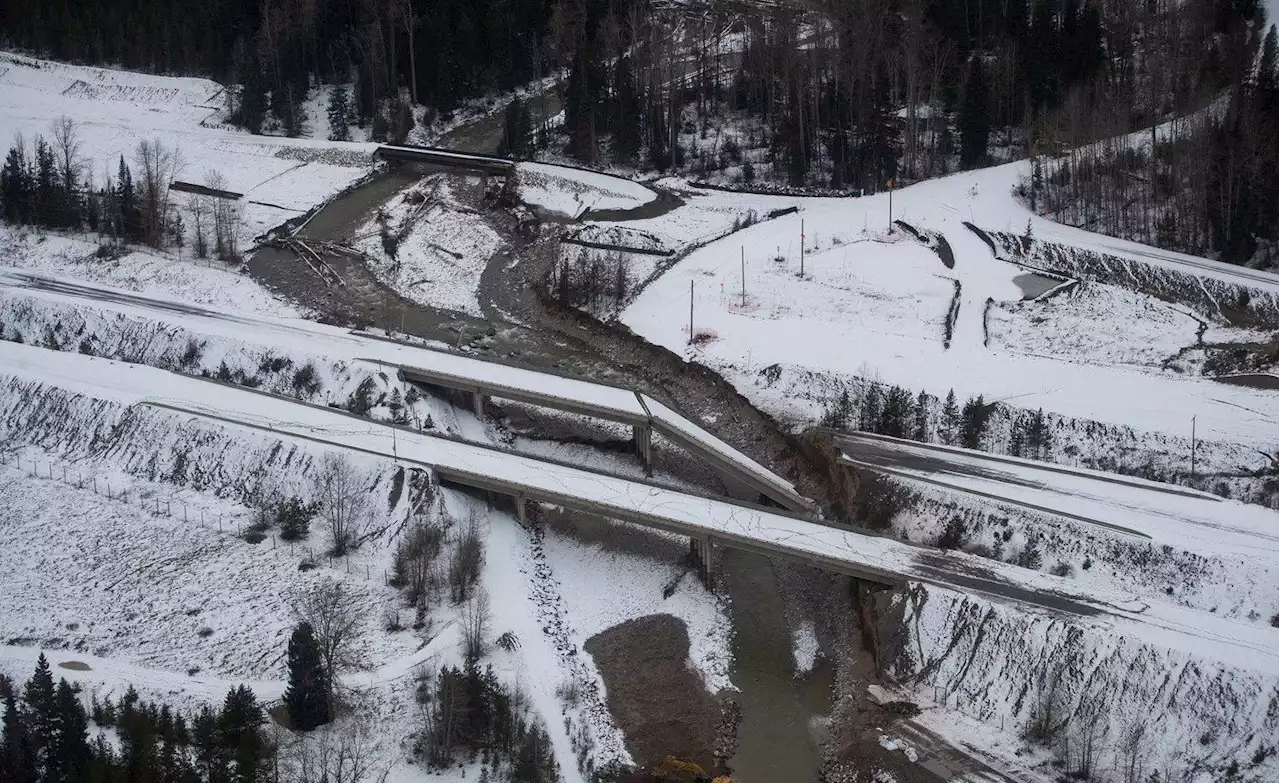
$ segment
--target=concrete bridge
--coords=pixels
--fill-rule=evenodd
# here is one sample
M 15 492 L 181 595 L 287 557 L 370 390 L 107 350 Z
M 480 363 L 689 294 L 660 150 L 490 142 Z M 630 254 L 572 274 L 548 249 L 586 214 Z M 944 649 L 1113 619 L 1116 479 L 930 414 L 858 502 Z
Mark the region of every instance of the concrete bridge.
M 398 145 L 380 145 L 373 153 L 374 159 L 416 162 L 505 176 L 514 173 L 516 166 L 514 161 L 499 157 L 456 152 L 439 148 Z

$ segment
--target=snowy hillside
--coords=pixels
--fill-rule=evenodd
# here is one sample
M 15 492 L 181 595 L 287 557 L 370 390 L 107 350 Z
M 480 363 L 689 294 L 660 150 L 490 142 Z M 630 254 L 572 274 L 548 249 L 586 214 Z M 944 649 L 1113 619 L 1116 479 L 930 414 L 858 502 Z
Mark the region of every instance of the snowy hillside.
M 138 143 L 158 139 L 166 148 L 180 152 L 183 163 L 174 179 L 203 183 L 208 172 L 217 172 L 226 179 L 222 188 L 243 194 L 243 246 L 249 246 L 251 238 L 307 210 L 368 172 L 371 145 L 251 135 L 218 122 L 227 101 L 220 85 L 204 79 L 160 76 L 64 64 L 0 52 L 0 139 L 11 140 L 19 133 L 29 142 L 35 134 L 50 135 L 52 121 L 62 116 L 70 117 L 78 126 L 81 143 L 79 151 L 99 187 L 107 175 L 115 177 L 121 155 L 131 166 Z

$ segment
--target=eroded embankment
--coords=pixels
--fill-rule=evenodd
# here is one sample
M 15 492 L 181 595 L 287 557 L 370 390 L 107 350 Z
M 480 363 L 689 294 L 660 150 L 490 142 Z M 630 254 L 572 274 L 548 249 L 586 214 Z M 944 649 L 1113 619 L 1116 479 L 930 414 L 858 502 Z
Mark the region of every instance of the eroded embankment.
M 1039 615 L 944 590 L 918 588 L 908 595 L 883 593 L 878 598 L 881 621 L 880 660 L 892 678 L 957 706 L 965 714 L 1045 747 L 1069 769 L 1124 769 L 1133 764 L 1145 781 L 1152 772 L 1172 771 L 1178 780 L 1276 780 L 1278 676 L 1242 670 L 1190 654 L 1163 649 L 1114 633 L 1070 623 L 1051 615 Z

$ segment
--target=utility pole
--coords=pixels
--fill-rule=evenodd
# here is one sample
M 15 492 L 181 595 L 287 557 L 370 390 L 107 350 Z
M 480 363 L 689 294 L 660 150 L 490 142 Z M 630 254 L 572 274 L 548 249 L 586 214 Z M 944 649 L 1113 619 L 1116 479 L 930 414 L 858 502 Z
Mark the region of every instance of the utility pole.
M 690 283 L 690 309 L 689 332 L 689 344 L 694 344 L 694 282 L 691 278 Z
M 801 218 L 800 247 L 800 268 L 799 277 L 804 278 L 804 260 L 805 256 L 804 241 L 805 237 L 804 226 L 804 220 Z
M 742 286 L 742 305 L 745 309 L 746 301 L 745 269 L 745 246 L 741 246 L 741 264 Z
M 1196 417 L 1192 416 L 1192 430 L 1191 453 L 1191 472 L 1193 479 L 1196 475 Z
M 892 231 L 893 225 L 893 213 L 892 204 L 893 192 L 895 183 L 895 179 L 890 179 L 887 184 L 889 192 L 889 203 L 888 226 L 889 231 Z

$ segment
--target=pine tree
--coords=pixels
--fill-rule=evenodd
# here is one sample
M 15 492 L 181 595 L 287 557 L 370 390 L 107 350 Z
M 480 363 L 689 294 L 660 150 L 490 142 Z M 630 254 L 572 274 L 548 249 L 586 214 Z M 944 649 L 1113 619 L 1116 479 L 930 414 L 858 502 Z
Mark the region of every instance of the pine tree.
M 304 621 L 297 625 L 290 639 L 287 652 L 288 684 L 284 697 L 292 727 L 299 731 L 309 731 L 328 722 L 331 718 L 329 709 L 330 701 L 326 685 L 327 679 L 311 625 Z
M 636 85 L 630 57 L 619 57 L 616 62 L 613 75 L 613 84 L 611 129 L 614 137 L 614 153 L 619 162 L 632 163 L 637 159 L 641 144 L 639 119 L 642 112 L 642 100 Z
M 219 736 L 217 715 L 207 705 L 202 707 L 193 720 L 191 736 L 197 770 L 205 783 L 223 783 L 228 780 L 226 769 L 228 755 Z
M 122 155 L 119 161 L 116 198 L 119 212 L 117 217 L 120 224 L 121 236 L 124 241 L 140 241 L 142 237 L 142 218 L 138 198 L 130 170 Z
M 263 711 L 251 689 L 242 685 L 229 691 L 217 723 L 219 742 L 230 753 L 232 764 L 231 779 L 237 783 L 253 783 L 262 771 L 266 756 L 266 745 L 260 729 L 264 719 Z
M 267 107 L 266 87 L 255 63 L 250 66 L 239 94 L 238 124 L 253 134 L 260 134 L 266 117 Z
M 348 89 L 344 83 L 334 87 L 330 93 L 327 110 L 327 114 L 329 125 L 329 139 L 333 141 L 349 141 L 351 137 L 348 121 L 352 111 Z
M 970 449 L 981 449 L 982 440 L 990 413 L 990 407 L 985 404 L 983 395 L 967 399 L 962 414 L 961 445 Z
M 525 159 L 532 156 L 533 138 L 532 120 L 528 108 L 524 101 L 517 97 L 509 103 L 504 111 L 504 122 L 503 131 L 498 150 L 499 154 L 518 159 Z
M 916 401 L 913 439 L 920 442 L 930 442 L 930 429 L 929 425 L 930 409 L 929 395 L 921 389 Z
M 883 406 L 882 393 L 878 384 L 870 383 L 864 393 L 861 406 L 860 419 L 860 429 L 869 432 L 879 432 L 882 419 L 882 412 Z
M 33 728 L 28 711 L 21 707 L 11 693 L 6 695 L 4 702 L 4 713 L 0 728 L 0 780 L 13 783 L 35 783 L 39 780 L 38 769 L 38 753 L 36 739 L 33 735 Z
M 914 420 L 913 401 L 911 394 L 907 389 L 895 385 L 888 391 L 878 431 L 883 434 L 904 439 L 910 431 L 910 423 Z
M 960 421 L 960 414 L 954 389 L 950 389 L 944 403 L 942 414 L 941 441 L 947 445 L 956 445 Z
M 3 168 L 0 172 L 0 203 L 3 209 L 3 219 L 10 223 L 20 224 L 29 222 L 33 200 L 33 178 L 22 141 L 20 138 L 8 152 Z
M 46 782 L 71 783 L 83 780 L 89 768 L 91 750 L 88 740 L 88 721 L 86 713 L 66 679 L 60 679 L 54 698 L 54 728 L 52 734 L 46 738 L 47 747 Z
M 971 59 L 958 121 L 960 136 L 960 163 L 963 168 L 970 168 L 980 165 L 986 159 L 990 124 L 988 101 L 988 90 L 984 67 L 980 56 L 975 54 Z
M 49 664 L 42 652 L 38 658 L 36 669 L 32 677 L 26 684 L 24 696 L 30 718 L 31 731 L 42 762 L 47 762 L 45 743 L 54 732 L 55 724 L 55 689 Z
M 1267 37 L 1262 40 L 1262 56 L 1258 60 L 1258 87 L 1264 93 L 1275 90 L 1277 70 L 1280 66 L 1280 41 L 1276 41 L 1276 27 L 1274 23 L 1267 31 Z
M 57 163 L 52 149 L 41 136 L 37 136 L 35 142 L 35 168 L 34 191 L 36 210 L 36 222 L 43 226 L 55 226 L 62 202 L 62 193 L 57 174 Z

